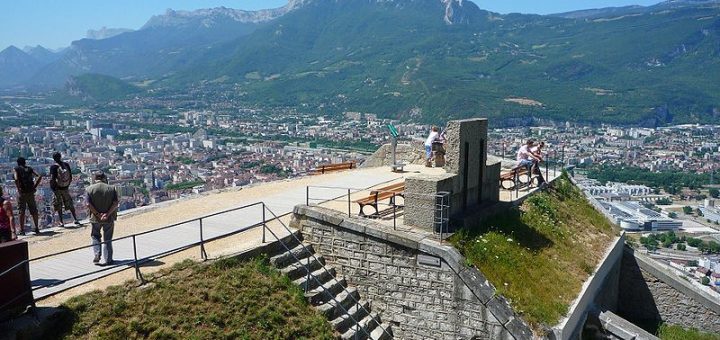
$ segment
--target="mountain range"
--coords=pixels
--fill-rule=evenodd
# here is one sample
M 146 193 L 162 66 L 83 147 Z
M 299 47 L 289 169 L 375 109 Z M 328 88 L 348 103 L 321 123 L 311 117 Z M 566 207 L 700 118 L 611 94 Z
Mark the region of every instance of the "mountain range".
M 204 86 L 227 94 L 241 103 L 311 108 L 319 112 L 365 111 L 396 118 L 430 121 L 481 115 L 509 124 L 524 123 L 534 120 L 570 120 L 652 126 L 683 122 L 720 122 L 720 1 L 669 1 L 648 7 L 635 6 L 581 11 L 551 15 L 498 14 L 482 10 L 472 2 L 460 0 L 294 0 L 282 8 L 257 11 L 216 8 L 190 12 L 170 11 L 152 18 L 141 29 L 98 40 L 80 39 L 56 57 L 43 59 L 13 47 L 0 52 L 0 87 L 21 86 L 39 88 L 62 88 L 74 76 L 85 74 L 83 83 L 124 89 L 116 97 L 144 95 L 116 83 L 153 83 L 144 90 L 181 91 Z M 112 98 L 112 94 L 102 90 L 103 98 Z M 98 74 L 96 82 L 87 79 Z

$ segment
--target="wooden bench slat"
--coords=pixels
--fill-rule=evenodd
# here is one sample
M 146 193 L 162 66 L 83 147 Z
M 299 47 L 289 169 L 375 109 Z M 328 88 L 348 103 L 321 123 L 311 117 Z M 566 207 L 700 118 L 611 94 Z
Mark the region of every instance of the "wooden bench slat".
M 360 205 L 360 216 L 365 216 L 364 210 L 364 206 L 369 205 L 373 206 L 376 210 L 375 214 L 378 214 L 379 212 L 377 205 L 379 201 L 390 198 L 393 205 L 392 199 L 396 196 L 402 196 L 405 189 L 405 182 L 400 182 L 402 183 L 397 183 L 373 190 L 367 197 L 364 197 L 354 201 L 356 203 Z

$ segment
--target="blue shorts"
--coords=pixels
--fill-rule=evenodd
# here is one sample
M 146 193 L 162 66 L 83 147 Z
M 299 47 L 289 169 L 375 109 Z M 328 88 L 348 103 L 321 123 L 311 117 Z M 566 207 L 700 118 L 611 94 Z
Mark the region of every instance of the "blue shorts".
M 432 146 L 425 145 L 426 159 L 426 160 L 430 160 L 431 159 L 432 151 Z

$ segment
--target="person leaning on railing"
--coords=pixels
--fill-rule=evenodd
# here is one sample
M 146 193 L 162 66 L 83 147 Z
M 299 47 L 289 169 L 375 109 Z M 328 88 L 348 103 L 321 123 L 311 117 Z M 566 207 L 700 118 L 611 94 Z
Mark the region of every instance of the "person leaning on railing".
M 15 222 L 12 205 L 10 201 L 5 199 L 3 192 L 2 187 L 0 187 L 0 243 L 8 242 L 17 238 L 17 235 L 15 235 Z

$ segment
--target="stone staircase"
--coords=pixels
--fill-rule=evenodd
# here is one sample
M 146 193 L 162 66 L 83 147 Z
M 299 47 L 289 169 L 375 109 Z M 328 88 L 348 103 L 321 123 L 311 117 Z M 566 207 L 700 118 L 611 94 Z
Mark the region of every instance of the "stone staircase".
M 372 312 L 368 301 L 363 300 L 355 287 L 348 287 L 346 279 L 337 277 L 335 269 L 327 265 L 322 255 L 316 255 L 311 245 L 296 241 L 285 245 L 291 250 L 284 251 L 270 258 L 270 262 L 299 286 L 306 291 L 305 296 L 311 304 L 327 318 L 333 327 L 338 333 L 340 339 L 370 339 L 377 340 L 392 339 L 391 324 L 382 322 L 378 314 Z

